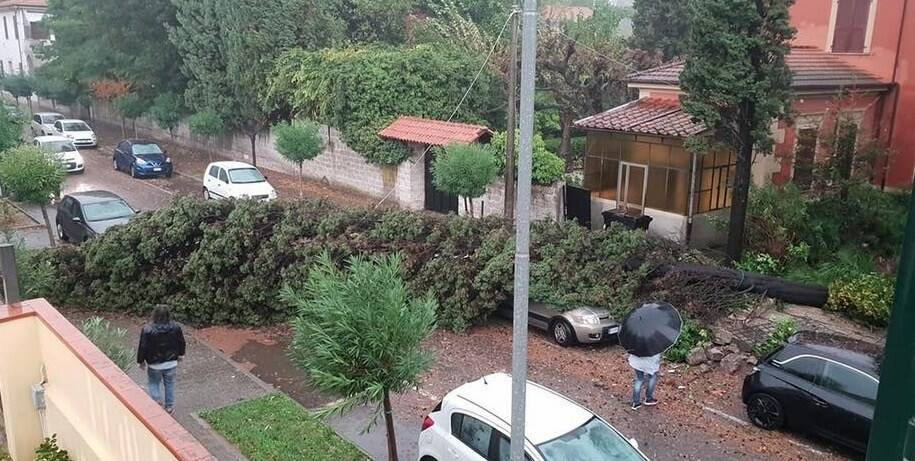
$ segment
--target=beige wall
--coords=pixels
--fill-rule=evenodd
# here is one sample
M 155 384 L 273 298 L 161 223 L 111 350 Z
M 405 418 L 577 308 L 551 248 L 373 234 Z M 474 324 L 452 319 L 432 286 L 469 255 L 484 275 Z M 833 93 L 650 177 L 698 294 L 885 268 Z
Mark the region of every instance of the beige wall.
M 24 314 L 0 305 L 0 396 L 2 400 L 4 422 L 11 454 L 14 461 L 32 460 L 35 449 L 45 437 L 56 434 L 61 448 L 66 449 L 75 461 L 152 461 L 213 459 L 173 419 L 152 402 L 133 381 L 109 360 L 84 336 L 43 300 L 25 302 L 38 304 L 37 314 Z M 39 412 L 32 403 L 31 386 L 43 382 L 43 376 L 45 381 L 46 410 Z
M 531 209 L 531 220 L 550 220 L 557 222 L 565 220 L 563 182 L 558 182 L 549 186 L 536 185 L 532 186 Z M 474 215 L 480 218 L 480 210 L 483 209 L 483 216 L 504 216 L 505 180 L 499 179 L 489 186 L 483 196 L 472 200 Z M 466 215 L 463 198 L 459 198 L 459 215 Z

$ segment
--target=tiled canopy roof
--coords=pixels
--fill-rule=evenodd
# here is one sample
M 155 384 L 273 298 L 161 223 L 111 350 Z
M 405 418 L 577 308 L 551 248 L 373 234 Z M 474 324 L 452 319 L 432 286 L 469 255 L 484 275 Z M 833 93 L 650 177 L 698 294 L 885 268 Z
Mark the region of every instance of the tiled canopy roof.
M 872 75 L 849 64 L 840 57 L 814 48 L 804 47 L 795 47 L 787 57 L 787 63 L 793 74 L 792 88 L 796 90 L 835 90 L 845 88 L 874 89 L 886 89 L 890 84 Z M 629 82 L 638 84 L 679 85 L 679 76 L 683 69 L 684 61 L 678 61 L 673 63 L 629 75 Z
M 482 137 L 492 133 L 486 126 L 465 124 L 420 118 L 416 117 L 402 116 L 378 133 L 380 137 L 393 140 L 437 146 L 443 146 L 451 144 L 469 144 L 477 141 Z
M 690 116 L 683 111 L 677 100 L 644 98 L 626 104 L 610 110 L 575 122 L 576 127 L 586 129 L 615 131 L 642 134 L 665 136 L 687 137 L 701 132 L 706 128 L 701 124 L 692 122 Z

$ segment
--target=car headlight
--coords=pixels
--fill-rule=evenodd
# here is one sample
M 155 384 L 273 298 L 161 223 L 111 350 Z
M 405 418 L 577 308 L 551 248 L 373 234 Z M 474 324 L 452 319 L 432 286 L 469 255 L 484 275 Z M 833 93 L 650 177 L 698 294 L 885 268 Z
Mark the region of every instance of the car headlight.
M 585 314 L 579 316 L 579 320 L 584 324 L 589 325 L 599 325 L 600 321 L 599 316 L 592 314 Z
M 138 157 L 136 160 L 136 164 L 139 165 L 144 165 L 148 162 L 147 161 L 143 159 Z
M 167 163 L 172 163 L 172 159 L 169 157 L 170 158 L 166 158 L 165 161 Z

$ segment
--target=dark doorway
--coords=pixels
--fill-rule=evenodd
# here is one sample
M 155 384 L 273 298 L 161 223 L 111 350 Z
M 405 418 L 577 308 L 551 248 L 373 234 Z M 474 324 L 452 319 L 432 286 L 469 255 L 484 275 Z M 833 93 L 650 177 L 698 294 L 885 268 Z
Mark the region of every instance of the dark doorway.
M 818 134 L 818 130 L 811 128 L 798 129 L 797 142 L 795 150 L 793 181 L 800 189 L 809 189 L 813 180 L 814 166 Z
M 591 223 L 591 192 L 590 190 L 570 185 L 565 185 L 565 218 L 568 220 L 574 220 L 579 224 L 590 229 Z
M 425 156 L 425 209 L 442 213 L 458 213 L 458 197 L 438 190 L 434 186 L 432 167 L 435 153 L 435 149 L 430 149 Z

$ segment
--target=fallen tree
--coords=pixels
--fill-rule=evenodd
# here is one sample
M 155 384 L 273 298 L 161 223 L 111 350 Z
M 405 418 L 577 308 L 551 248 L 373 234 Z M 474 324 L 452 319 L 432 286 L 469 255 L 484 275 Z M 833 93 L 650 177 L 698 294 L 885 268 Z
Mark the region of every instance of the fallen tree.
M 797 283 L 779 278 L 727 268 L 693 264 L 677 264 L 658 267 L 657 276 L 674 275 L 693 282 L 698 281 L 715 280 L 723 282 L 736 291 L 754 293 L 794 304 L 824 308 L 828 300 L 829 295 L 828 288 L 823 286 Z

